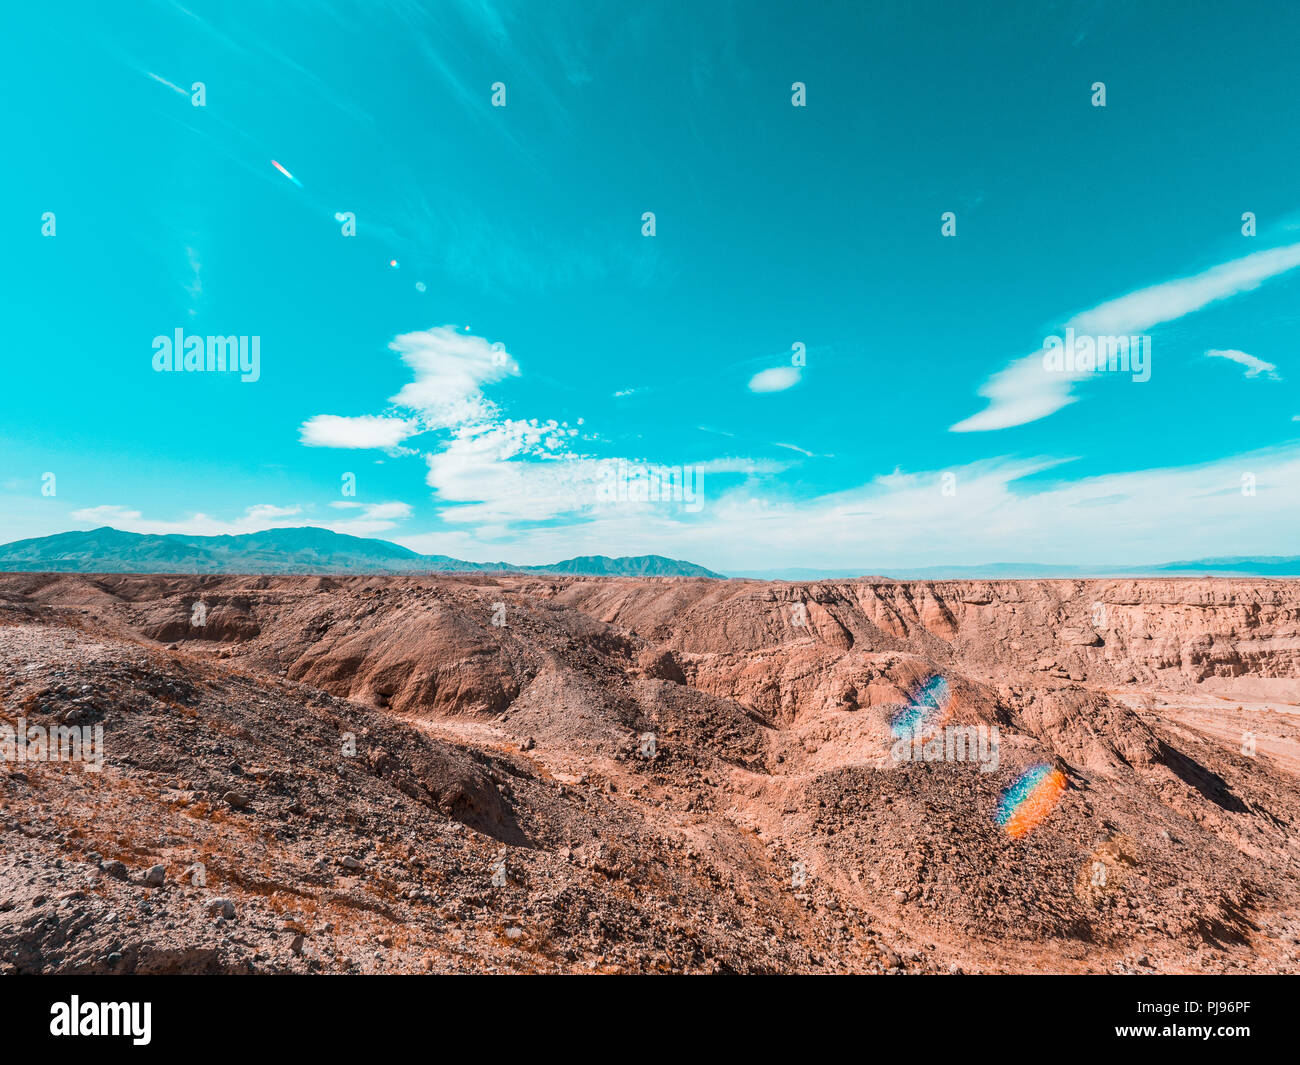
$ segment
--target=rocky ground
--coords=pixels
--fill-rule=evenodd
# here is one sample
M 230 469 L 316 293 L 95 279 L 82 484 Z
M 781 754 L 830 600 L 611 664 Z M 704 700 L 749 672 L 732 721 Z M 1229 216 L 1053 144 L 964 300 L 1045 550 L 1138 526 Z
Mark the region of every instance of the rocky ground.
M 0 574 L 0 727 L 102 729 L 103 765 L 38 757 L 0 763 L 0 972 L 1300 972 L 1300 584 L 1279 580 L 1200 580 L 788 583 L 515 577 L 294 577 Z M 998 729 L 998 762 L 895 759 L 897 716 L 933 678 L 943 678 L 942 724 Z M 1016 839 L 995 817 L 1007 787 L 1034 765 L 1059 770 L 1066 788 L 1034 830 Z

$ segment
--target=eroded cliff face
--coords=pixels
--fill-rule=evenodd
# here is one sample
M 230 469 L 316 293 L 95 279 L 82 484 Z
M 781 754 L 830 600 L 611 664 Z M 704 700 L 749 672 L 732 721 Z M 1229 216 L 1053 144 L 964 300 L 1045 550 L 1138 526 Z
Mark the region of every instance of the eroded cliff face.
M 194 577 L 12 574 L 0 576 L 0 716 L 54 725 L 72 715 L 104 726 L 108 768 L 91 783 L 53 763 L 0 777 L 16 861 L 0 866 L 0 892 L 42 908 L 48 877 L 122 908 L 143 888 L 100 869 L 107 857 L 183 870 L 201 859 L 219 883 L 156 889 L 166 920 L 136 924 L 131 966 L 167 966 L 176 939 L 202 969 L 676 969 L 914 971 L 1133 968 L 1139 954 L 1164 971 L 1294 968 L 1300 919 L 1300 585 L 1288 581 L 1182 580 L 789 583 L 514 577 Z M 79 935 L 62 937 L 0 909 L 0 955 L 23 968 L 106 968 L 112 930 L 87 907 Z M 214 934 L 203 892 L 235 900 L 240 935 Z M 306 940 L 294 949 L 269 933 L 288 920 Z
M 256 646 L 260 656 L 291 664 L 294 677 L 356 691 L 376 690 L 404 709 L 426 706 L 441 712 L 504 708 L 556 642 L 589 642 L 597 652 L 625 660 L 653 652 L 670 659 L 693 687 L 790 716 L 812 706 L 841 702 L 852 687 L 872 691 L 873 663 L 883 655 L 914 656 L 991 684 L 1075 682 L 1093 687 L 1138 686 L 1174 692 L 1208 689 L 1300 701 L 1300 583 L 1287 581 L 1181 580 L 764 583 L 749 581 L 501 578 L 418 583 L 405 578 L 223 577 L 201 593 L 196 578 L 108 577 L 81 579 L 98 587 L 80 592 L 155 641 L 198 640 Z M 32 576 L 24 579 L 66 591 L 69 578 Z M 197 627 L 191 615 L 202 596 L 207 622 Z M 527 617 L 527 625 L 510 625 L 510 613 Z M 504 624 L 491 624 L 500 602 Z
M 1054 685 L 1070 681 L 1096 687 L 1137 686 L 1182 692 L 1200 687 L 1300 702 L 1300 587 L 1294 581 L 1126 580 L 1122 581 L 820 582 L 801 584 L 746 582 L 576 582 L 554 592 L 557 599 L 609 624 L 634 629 L 646 639 L 679 653 L 695 684 L 716 694 L 757 701 L 790 716 L 865 682 L 870 689 L 870 662 L 886 651 L 911 654 L 993 684 Z

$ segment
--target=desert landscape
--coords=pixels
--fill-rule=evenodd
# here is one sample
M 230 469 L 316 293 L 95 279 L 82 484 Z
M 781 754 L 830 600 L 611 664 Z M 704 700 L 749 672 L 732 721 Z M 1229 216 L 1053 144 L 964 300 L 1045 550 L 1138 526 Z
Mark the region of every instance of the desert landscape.
M 0 576 L 0 725 L 102 736 L 102 765 L 37 756 L 0 766 L 0 971 L 29 973 L 716 972 L 758 973 L 1300 972 L 1300 589 L 1292 580 L 1228 579 L 781 582 L 495 574 L 368 576 L 8 573 Z

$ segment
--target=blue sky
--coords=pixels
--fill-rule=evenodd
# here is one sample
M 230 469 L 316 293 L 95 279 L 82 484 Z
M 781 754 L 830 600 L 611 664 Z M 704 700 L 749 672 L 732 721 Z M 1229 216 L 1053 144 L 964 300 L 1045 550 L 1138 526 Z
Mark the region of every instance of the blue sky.
M 1300 438 L 1296 328 L 1300 291 L 1300 144 L 1292 135 L 1300 11 L 1277 5 L 1008 3 L 995 12 L 951 4 L 443 3 L 55 4 L 10 15 L 1 66 L 10 161 L 0 172 L 8 342 L 0 410 L 0 539 L 105 525 L 140 531 L 234 532 L 312 523 L 474 560 L 540 563 L 580 554 L 666 553 L 725 571 L 791 567 L 884 569 L 991 562 L 1132 564 L 1208 556 L 1298 553 Z M 1040 350 L 1068 326 L 1081 334 L 1150 336 L 1150 377 L 1045 370 Z M 257 336 L 259 375 L 154 370 L 154 337 Z M 608 487 L 653 472 L 680 471 L 699 498 L 641 501 Z M 956 214 L 956 236 L 941 235 L 943 213 Z

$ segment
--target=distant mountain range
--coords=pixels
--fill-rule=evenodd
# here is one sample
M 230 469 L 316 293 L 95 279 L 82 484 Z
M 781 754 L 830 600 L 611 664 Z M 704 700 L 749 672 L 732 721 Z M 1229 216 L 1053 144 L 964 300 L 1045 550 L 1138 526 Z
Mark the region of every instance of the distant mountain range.
M 924 567 L 906 570 L 821 569 L 805 568 L 716 573 L 694 563 L 653 555 L 629 557 L 583 556 L 541 566 L 522 566 L 504 562 L 475 563 L 443 555 L 423 555 L 389 541 L 346 535 L 315 527 L 285 528 L 238 535 L 207 536 L 138 534 L 102 527 L 91 531 L 63 533 L 0 545 L 0 571 L 184 573 L 374 573 L 495 572 L 595 576 L 732 578 L 799 581 L 836 580 L 871 577 L 900 580 L 950 580 L 1189 576 L 1300 577 L 1300 556 L 1224 557 L 1125 567 L 992 563 L 987 565 Z
M 1242 556 L 1181 561 L 1135 566 L 1080 566 L 1015 563 L 992 563 L 979 565 L 921 567 L 903 570 L 882 570 L 869 573 L 863 570 L 824 570 L 805 568 L 759 571 L 728 572 L 727 576 L 737 578 L 796 581 L 849 579 L 862 576 L 872 576 L 895 580 L 1062 579 L 1206 576 L 1300 577 L 1300 556 Z
M 102 527 L 91 531 L 63 533 L 0 545 L 0 571 L 187 573 L 382 573 L 485 572 L 644 577 L 669 576 L 721 578 L 702 566 L 654 555 L 627 557 L 585 556 L 543 566 L 517 566 L 506 562 L 475 563 L 441 555 L 423 555 L 388 541 L 351 536 L 316 527 L 284 528 L 249 534 L 208 536 L 138 534 Z

